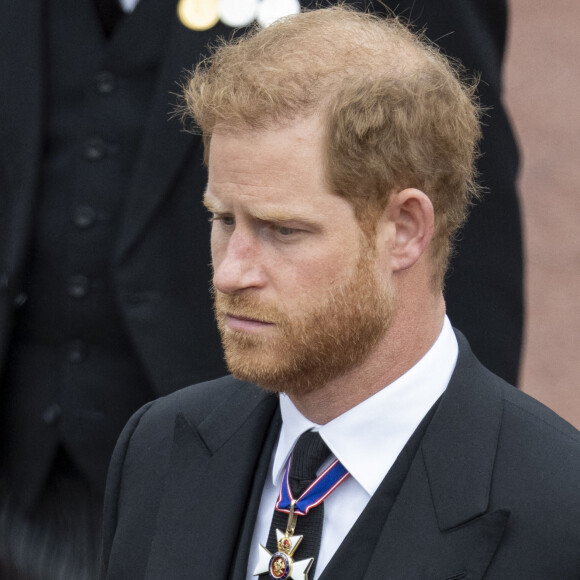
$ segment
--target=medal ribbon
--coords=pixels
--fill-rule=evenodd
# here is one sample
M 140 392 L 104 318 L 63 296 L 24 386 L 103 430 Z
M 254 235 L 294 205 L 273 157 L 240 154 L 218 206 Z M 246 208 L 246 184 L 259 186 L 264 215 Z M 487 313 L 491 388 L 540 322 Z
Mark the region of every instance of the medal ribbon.
M 312 508 L 317 506 L 323 502 L 350 474 L 337 458 L 310 485 L 303 493 L 297 501 L 294 508 L 294 514 L 299 515 L 306 515 Z M 289 472 L 292 457 L 290 457 L 285 469 L 277 502 L 275 508 L 279 512 L 290 513 L 290 505 L 294 499 L 289 484 Z

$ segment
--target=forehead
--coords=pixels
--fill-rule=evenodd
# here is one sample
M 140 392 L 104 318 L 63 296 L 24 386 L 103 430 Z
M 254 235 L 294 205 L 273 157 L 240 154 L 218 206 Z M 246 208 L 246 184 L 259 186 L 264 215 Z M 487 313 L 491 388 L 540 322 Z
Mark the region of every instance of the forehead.
M 217 126 L 211 138 L 208 160 L 210 181 L 219 184 L 228 180 L 245 184 L 259 185 L 261 180 L 267 183 L 274 179 L 281 182 L 295 180 L 306 174 L 308 179 L 323 176 L 322 162 L 323 156 L 321 129 L 314 119 L 296 121 L 288 126 L 269 130 L 233 129 Z M 314 167 L 319 167 L 318 175 L 314 175 L 309 172 Z M 297 167 L 303 168 L 297 175 L 294 173 Z
M 268 208 L 274 212 L 276 208 L 301 213 L 313 213 L 317 211 L 336 212 L 345 212 L 349 215 L 354 215 L 350 203 L 332 192 L 326 182 L 322 129 L 316 118 L 297 120 L 289 126 L 265 131 L 243 130 L 228 131 L 225 127 L 218 127 L 212 136 L 209 152 L 209 177 L 205 200 L 212 210 L 232 211 L 237 207 L 259 211 Z

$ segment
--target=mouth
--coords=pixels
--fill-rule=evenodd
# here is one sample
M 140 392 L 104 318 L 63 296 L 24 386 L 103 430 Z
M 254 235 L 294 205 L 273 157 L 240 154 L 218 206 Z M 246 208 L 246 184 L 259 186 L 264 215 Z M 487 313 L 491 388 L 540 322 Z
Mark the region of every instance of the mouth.
M 263 330 L 274 326 L 273 323 L 253 318 L 230 314 L 226 314 L 225 320 L 227 327 L 231 330 L 246 332 L 253 332 Z

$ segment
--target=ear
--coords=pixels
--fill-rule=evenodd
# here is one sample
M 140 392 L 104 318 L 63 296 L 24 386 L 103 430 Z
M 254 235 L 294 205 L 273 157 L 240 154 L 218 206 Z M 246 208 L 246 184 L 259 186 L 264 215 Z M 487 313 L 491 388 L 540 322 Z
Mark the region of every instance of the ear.
M 404 270 L 413 266 L 426 251 L 433 235 L 434 227 L 434 211 L 433 206 L 428 196 L 420 190 L 410 188 L 392 194 L 379 225 L 379 231 L 387 232 L 391 268 L 393 272 Z M 377 243 L 384 243 L 385 237 L 378 234 Z

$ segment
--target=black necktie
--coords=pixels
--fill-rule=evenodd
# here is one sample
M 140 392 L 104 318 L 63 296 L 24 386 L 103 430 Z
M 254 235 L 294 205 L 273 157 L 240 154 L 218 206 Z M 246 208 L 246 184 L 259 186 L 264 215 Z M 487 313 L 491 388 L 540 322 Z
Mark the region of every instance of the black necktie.
M 110 37 L 117 22 L 124 16 L 124 12 L 121 7 L 118 0 L 94 0 L 101 22 L 106 37 Z
M 306 431 L 298 440 L 293 450 L 289 476 L 289 481 L 294 499 L 298 499 L 307 488 L 316 478 L 316 472 L 331 453 L 318 432 Z M 309 573 L 309 578 L 313 577 L 320 545 L 322 531 L 324 510 L 322 502 L 319 506 L 311 509 L 307 515 L 298 516 L 294 535 L 304 535 L 303 539 L 293 556 L 294 561 L 315 558 Z M 288 520 L 288 514 L 274 510 L 271 526 L 266 547 L 272 553 L 277 551 L 276 528 L 285 533 Z M 262 579 L 268 578 L 268 575 L 261 575 Z

